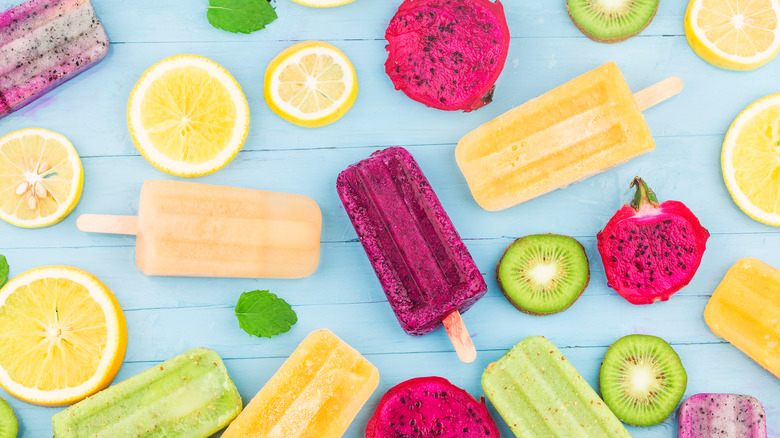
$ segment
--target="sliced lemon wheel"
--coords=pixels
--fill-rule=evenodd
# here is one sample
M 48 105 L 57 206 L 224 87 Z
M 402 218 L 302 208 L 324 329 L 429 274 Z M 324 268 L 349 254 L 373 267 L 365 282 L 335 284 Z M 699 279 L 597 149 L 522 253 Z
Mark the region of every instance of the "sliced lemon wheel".
M 49 266 L 29 270 L 10 280 L 0 291 L 0 385 L 10 394 L 26 402 L 46 406 L 60 406 L 76 402 L 108 386 L 119 369 L 125 353 L 127 334 L 123 313 L 116 299 L 107 287 L 94 276 L 80 269 L 64 266 Z
M 83 169 L 79 156 L 71 143 L 62 135 L 48 130 L 37 128 L 30 128 L 13 132 L 0 138 L 0 218 L 14 225 L 27 228 L 35 228 L 49 226 L 60 222 L 74 209 L 80 198 L 83 186 Z
M 164 59 L 148 69 L 135 86 L 129 98 L 127 114 L 129 130 L 140 153 L 154 166 L 164 172 L 179 176 L 201 176 L 219 170 L 232 160 L 241 148 L 247 136 L 249 124 L 249 110 L 247 101 L 239 85 L 229 72 L 213 61 L 197 55 L 178 55 Z
M 264 97 L 270 108 L 281 117 L 297 125 L 307 127 L 317 127 L 327 125 L 341 118 L 351 107 L 355 101 L 358 91 L 357 79 L 354 67 L 344 53 L 331 44 L 319 41 L 305 41 L 294 45 L 283 51 L 272 60 L 265 73 Z
M 306 6 L 315 7 L 331 7 L 338 6 L 353 2 L 355 0 L 292 0 L 295 2 Z
M 780 3 L 776 0 L 691 0 L 688 6 L 684 22 L 686 37 L 692 49 L 704 60 L 716 66 L 727 69 L 744 71 L 756 69 L 774 58 L 780 49 Z
M 780 226 L 780 94 L 774 94 L 761 99 L 748 107 L 736 118 L 726 135 L 722 152 L 722 169 L 726 185 L 737 205 L 752 218 L 768 225 Z

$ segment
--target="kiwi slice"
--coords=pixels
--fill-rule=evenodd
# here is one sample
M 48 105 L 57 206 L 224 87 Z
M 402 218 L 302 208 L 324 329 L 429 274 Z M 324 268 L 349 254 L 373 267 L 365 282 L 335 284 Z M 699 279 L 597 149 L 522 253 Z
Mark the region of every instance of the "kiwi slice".
M 13 438 L 17 437 L 18 429 L 18 421 L 10 405 L 4 400 L 0 398 L 0 438 Z
M 580 243 L 571 237 L 552 234 L 531 235 L 518 239 L 509 246 L 499 262 L 496 270 L 499 285 L 507 299 L 520 311 L 536 315 L 543 315 L 555 313 L 565 310 L 575 302 L 586 288 L 590 278 L 588 261 L 584 249 Z
M 614 43 L 622 41 L 638 34 L 647 27 L 654 17 L 658 8 L 659 0 L 567 0 L 567 10 L 572 20 L 582 33 L 595 41 L 603 43 Z
M 683 397 L 687 384 L 687 374 L 678 355 L 670 345 L 662 339 L 654 336 L 636 334 L 623 337 L 615 342 L 607 351 L 600 372 L 600 387 L 603 400 L 619 419 L 625 423 L 637 426 L 653 426 L 665 421 L 675 409 Z

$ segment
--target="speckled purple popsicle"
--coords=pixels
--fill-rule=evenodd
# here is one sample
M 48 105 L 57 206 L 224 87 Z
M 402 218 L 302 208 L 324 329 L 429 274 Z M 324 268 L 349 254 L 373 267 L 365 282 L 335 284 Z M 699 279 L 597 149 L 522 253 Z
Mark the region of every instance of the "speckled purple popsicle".
M 443 318 L 455 309 L 464 312 L 486 293 L 487 286 L 472 258 L 419 166 L 408 151 L 398 146 L 376 152 L 367 159 L 350 166 L 338 176 L 337 185 L 339 195 L 390 303 L 403 329 L 410 335 L 421 336 L 441 326 Z
M 679 413 L 679 421 L 678 438 L 767 438 L 765 411 L 760 402 L 751 396 L 732 394 L 718 394 L 701 393 L 692 396 L 682 403 Z
M 30 0 L 0 14 L 0 118 L 21 108 L 104 59 L 109 49 L 108 37 L 89 0 Z

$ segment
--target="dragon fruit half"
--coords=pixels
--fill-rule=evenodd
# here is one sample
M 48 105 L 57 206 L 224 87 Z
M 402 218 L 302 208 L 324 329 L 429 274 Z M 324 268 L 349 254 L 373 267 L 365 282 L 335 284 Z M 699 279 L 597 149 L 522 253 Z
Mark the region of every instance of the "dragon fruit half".
M 657 301 L 665 301 L 690 282 L 700 264 L 709 234 L 696 217 L 683 203 L 676 201 L 667 201 L 659 205 L 655 194 L 640 177 L 636 177 L 630 186 L 637 188 L 636 195 L 630 205 L 623 206 L 610 220 L 604 229 L 597 236 L 597 246 L 604 265 L 609 285 L 632 304 L 650 304 Z
M 499 437 L 500 432 L 488 412 L 483 399 L 480 403 L 465 391 L 441 377 L 422 377 L 408 380 L 393 387 L 383 396 L 373 416 L 369 421 L 366 431 L 366 438 L 427 437 L 458 438 Z
M 495 83 L 503 68 L 508 52 L 510 37 L 502 3 L 488 0 L 404 0 L 386 30 L 388 57 L 385 67 L 396 89 L 401 90 L 412 99 L 434 108 L 452 111 L 456 110 L 473 111 L 491 102 Z

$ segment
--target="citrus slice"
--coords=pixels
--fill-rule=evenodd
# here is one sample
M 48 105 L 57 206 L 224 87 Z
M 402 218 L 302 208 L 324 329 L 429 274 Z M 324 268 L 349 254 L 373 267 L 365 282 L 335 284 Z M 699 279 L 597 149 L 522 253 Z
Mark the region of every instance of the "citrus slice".
M 317 127 L 327 125 L 341 118 L 350 108 L 356 99 L 358 88 L 355 70 L 348 58 L 336 46 L 320 41 L 305 41 L 294 45 L 283 51 L 272 60 L 265 73 L 264 97 L 267 103 L 276 114 L 294 124 L 306 127 Z
M 124 316 L 118 302 L 108 288 L 94 276 L 77 268 L 62 266 L 49 266 L 29 270 L 12 279 L 0 291 L 0 385 L 10 394 L 26 402 L 46 406 L 60 406 L 76 402 L 108 386 L 118 371 L 124 356 L 126 345 L 126 328 Z
M 53 225 L 63 220 L 75 207 L 81 196 L 83 184 L 83 169 L 79 156 L 71 143 L 61 134 L 38 128 L 28 128 L 9 133 L 0 139 L 0 218 L 14 225 L 27 228 L 35 228 Z
M 307 6 L 314 7 L 331 7 L 338 6 L 353 2 L 355 0 L 292 0 L 296 3 Z
M 239 85 L 229 72 L 213 61 L 197 55 L 178 55 L 164 59 L 148 69 L 135 86 L 129 98 L 127 114 L 129 130 L 140 153 L 154 166 L 164 172 L 179 176 L 201 176 L 219 170 L 232 160 L 241 148 L 247 136 L 249 124 L 249 110 L 247 101 Z
M 692 49 L 704 60 L 716 66 L 727 69 L 744 71 L 756 69 L 774 58 L 780 48 L 780 3 L 776 0 L 691 0 L 688 6 L 684 22 L 686 37 Z
M 722 152 L 722 169 L 726 185 L 737 205 L 752 218 L 768 225 L 780 226 L 780 94 L 774 94 L 761 99 L 747 107 L 734 121 L 727 133 Z

